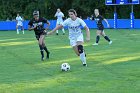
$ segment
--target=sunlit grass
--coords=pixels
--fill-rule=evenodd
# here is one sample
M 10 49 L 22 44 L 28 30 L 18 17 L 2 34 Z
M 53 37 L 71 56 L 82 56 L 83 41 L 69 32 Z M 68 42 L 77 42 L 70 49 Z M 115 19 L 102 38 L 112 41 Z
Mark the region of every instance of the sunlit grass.
M 106 64 L 112 64 L 116 63 L 125 62 L 132 61 L 132 63 L 134 59 L 135 60 L 140 59 L 140 56 L 137 56 L 133 57 L 125 57 L 114 59 L 103 63 Z
M 39 49 L 38 44 L 34 36 L 34 33 L 26 31 L 24 35 L 20 34 L 18 36 L 15 32 L 9 31 L 1 31 L 0 34 L 0 89 L 0 93 L 139 93 L 140 89 L 139 90 L 140 84 L 140 67 L 139 69 L 140 63 L 140 55 L 139 50 L 140 46 L 139 42 L 140 38 L 140 34 L 139 30 L 121 30 L 123 29 L 117 30 L 110 30 L 106 29 L 106 34 L 110 37 L 113 42 L 110 46 L 107 41 L 106 42 L 102 36 L 98 46 L 91 46 L 95 42 L 96 34 L 95 30 L 91 30 L 91 42 L 84 42 L 84 48 L 87 55 L 87 59 L 88 67 L 83 67 L 79 57 L 74 52 L 72 48 L 69 44 L 68 34 L 66 31 L 66 35 L 61 35 L 56 36 L 55 34 L 46 37 L 46 44 L 51 53 L 50 59 L 46 60 L 43 63 L 40 59 L 40 53 Z M 69 63 L 71 66 L 71 70 L 67 72 L 61 72 L 60 65 L 65 62 Z M 84 33 L 85 36 L 85 30 Z
M 8 46 L 21 45 L 34 44 L 35 44 L 35 41 L 26 41 L 22 42 L 10 42 L 4 43 L 0 43 L 0 46 Z

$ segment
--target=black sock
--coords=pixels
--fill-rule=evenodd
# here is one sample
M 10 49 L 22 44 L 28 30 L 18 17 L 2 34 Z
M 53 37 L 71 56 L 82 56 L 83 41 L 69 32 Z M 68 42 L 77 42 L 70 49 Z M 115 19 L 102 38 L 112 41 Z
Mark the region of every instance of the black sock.
M 41 45 L 39 45 L 40 49 L 40 52 L 42 56 L 43 58 L 44 56 L 43 46 Z
M 45 53 L 49 53 L 49 52 L 46 46 L 45 45 L 44 50 L 47 52 Z
M 45 52 L 46 50 L 47 56 L 46 58 L 50 59 L 49 58 L 50 52 L 48 50 L 46 46 L 44 48 Z
M 98 43 L 100 39 L 100 36 L 97 36 L 96 39 L 96 43 Z
M 110 42 L 110 40 L 108 36 L 103 37 L 109 42 Z

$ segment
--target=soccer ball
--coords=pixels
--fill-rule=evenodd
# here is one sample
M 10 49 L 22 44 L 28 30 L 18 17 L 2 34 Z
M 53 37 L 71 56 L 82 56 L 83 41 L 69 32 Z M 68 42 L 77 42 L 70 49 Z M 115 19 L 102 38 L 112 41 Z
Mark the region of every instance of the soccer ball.
M 62 63 L 61 68 L 62 71 L 69 71 L 70 69 L 70 65 L 67 63 Z

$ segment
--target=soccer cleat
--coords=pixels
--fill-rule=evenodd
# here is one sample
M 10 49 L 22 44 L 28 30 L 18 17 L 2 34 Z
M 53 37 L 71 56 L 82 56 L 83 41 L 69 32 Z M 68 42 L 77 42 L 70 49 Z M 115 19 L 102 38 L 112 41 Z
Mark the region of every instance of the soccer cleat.
M 49 59 L 50 53 L 51 52 L 47 52 L 46 60 L 47 59 Z
M 65 33 L 62 34 L 65 35 Z
M 95 43 L 91 45 L 96 45 L 94 46 L 98 45 L 98 43 Z
M 109 44 L 112 44 L 112 41 L 110 41 Z
M 87 67 L 87 64 L 83 64 L 83 66 Z
M 58 33 L 55 34 L 58 35 Z

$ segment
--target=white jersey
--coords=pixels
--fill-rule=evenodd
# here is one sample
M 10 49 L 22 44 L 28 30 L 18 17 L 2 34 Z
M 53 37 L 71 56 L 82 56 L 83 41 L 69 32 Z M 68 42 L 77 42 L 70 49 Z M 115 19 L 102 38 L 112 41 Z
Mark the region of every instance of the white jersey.
M 72 36 L 76 36 L 81 34 L 82 33 L 81 28 L 81 26 L 84 27 L 86 26 L 86 23 L 81 19 L 77 17 L 78 18 L 74 21 L 70 18 L 69 18 L 62 23 L 63 26 L 68 26 L 69 34 L 70 39 Z
M 57 17 L 57 24 L 59 24 L 63 22 L 63 20 L 64 14 L 61 12 L 57 13 L 59 12 L 56 12 L 55 17 Z
M 22 20 L 21 16 L 17 16 L 16 18 L 17 24 L 18 25 L 22 26 L 23 24 L 22 25 L 23 18 Z
M 81 19 L 77 17 L 75 21 L 74 21 L 70 18 L 69 18 L 62 23 L 63 26 L 68 26 L 69 33 L 69 37 L 71 46 L 75 46 L 77 41 L 82 41 L 83 43 L 83 35 L 81 30 L 81 26 L 84 27 L 86 26 L 86 23 Z

